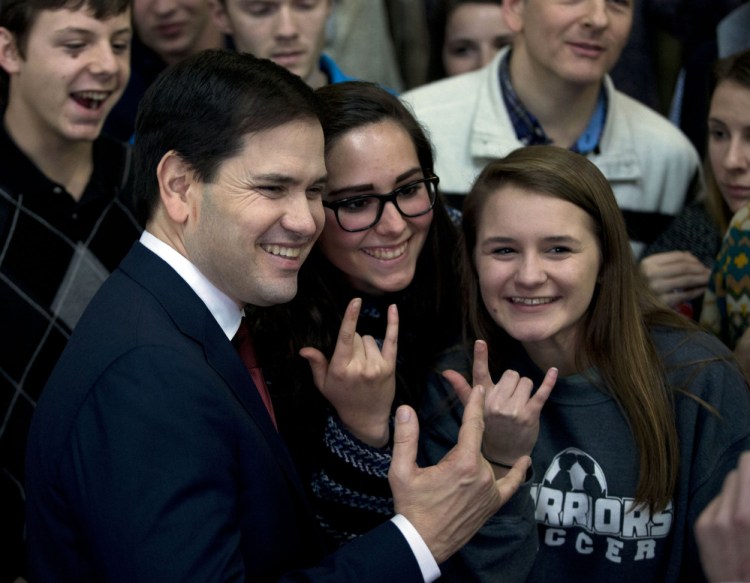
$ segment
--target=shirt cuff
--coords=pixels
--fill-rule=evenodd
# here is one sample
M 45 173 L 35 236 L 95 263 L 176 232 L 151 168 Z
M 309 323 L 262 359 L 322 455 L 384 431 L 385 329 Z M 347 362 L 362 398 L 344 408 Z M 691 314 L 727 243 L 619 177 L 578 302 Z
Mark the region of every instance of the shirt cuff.
M 405 538 L 413 553 L 417 561 L 423 576 L 425 583 L 431 583 L 440 577 L 441 572 L 432 554 L 421 536 L 407 518 L 402 515 L 398 514 L 391 518 L 391 522 L 398 528 Z

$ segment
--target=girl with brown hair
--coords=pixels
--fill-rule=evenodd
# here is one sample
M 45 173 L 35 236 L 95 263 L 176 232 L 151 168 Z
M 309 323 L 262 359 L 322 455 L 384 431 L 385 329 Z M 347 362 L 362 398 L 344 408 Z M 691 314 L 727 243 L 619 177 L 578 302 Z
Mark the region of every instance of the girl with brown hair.
M 471 334 L 477 339 L 472 383 L 488 386 L 484 454 L 500 469 L 516 461 L 498 456 L 507 424 L 524 415 L 533 429 L 538 421 L 539 436 L 531 452 L 535 477 L 531 489 L 539 535 L 539 548 L 529 581 L 676 581 L 703 580 L 692 530 L 699 513 L 719 491 L 725 475 L 736 465 L 739 454 L 750 447 L 750 392 L 730 353 L 716 340 L 661 304 L 648 290 L 633 261 L 622 216 L 609 185 L 598 169 L 583 156 L 550 145 L 521 148 L 503 159 L 490 163 L 477 179 L 463 207 L 465 309 Z M 528 404 L 491 382 L 509 367 L 538 384 L 551 366 L 559 370 L 558 381 L 539 417 L 528 414 Z M 462 554 L 477 577 L 492 580 L 492 545 L 486 542 L 480 550 L 470 544 Z M 455 372 L 447 374 L 460 395 L 469 385 Z M 440 438 L 429 448 L 432 456 L 441 454 Z M 444 417 L 443 431 L 454 422 Z

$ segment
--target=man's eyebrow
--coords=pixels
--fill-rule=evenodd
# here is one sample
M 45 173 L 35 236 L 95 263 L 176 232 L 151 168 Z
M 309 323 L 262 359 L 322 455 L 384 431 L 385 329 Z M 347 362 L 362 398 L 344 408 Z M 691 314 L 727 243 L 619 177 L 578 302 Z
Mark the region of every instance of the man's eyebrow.
M 279 173 L 266 173 L 264 174 L 252 175 L 251 178 L 254 181 L 260 181 L 271 182 L 281 184 L 292 184 L 297 181 L 291 176 Z
M 285 174 L 271 172 L 273 173 L 268 173 L 253 175 L 250 177 L 252 181 L 256 182 L 260 181 L 265 182 L 269 182 L 277 184 L 290 185 L 299 183 L 301 180 Z M 329 177 L 325 174 L 320 176 L 313 181 L 314 184 L 325 184 Z

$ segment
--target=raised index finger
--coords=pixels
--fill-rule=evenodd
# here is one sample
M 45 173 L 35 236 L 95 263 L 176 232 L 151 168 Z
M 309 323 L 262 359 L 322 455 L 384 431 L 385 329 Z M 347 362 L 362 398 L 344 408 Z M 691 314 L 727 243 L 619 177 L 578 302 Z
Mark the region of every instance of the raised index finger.
M 465 407 L 459 432 L 457 443 L 455 449 L 467 450 L 471 453 L 479 454 L 481 446 L 484 429 L 484 416 L 485 390 L 483 386 L 479 385 L 472 389 L 467 403 Z
M 347 307 L 340 328 L 334 352 L 335 355 L 342 358 L 346 361 L 350 360 L 354 349 L 354 341 L 356 334 L 356 328 L 362 302 L 361 298 L 353 298 Z
M 488 344 L 483 340 L 476 340 L 474 346 L 474 356 L 472 368 L 472 385 L 481 385 L 488 388 L 494 385 L 489 372 L 488 357 Z

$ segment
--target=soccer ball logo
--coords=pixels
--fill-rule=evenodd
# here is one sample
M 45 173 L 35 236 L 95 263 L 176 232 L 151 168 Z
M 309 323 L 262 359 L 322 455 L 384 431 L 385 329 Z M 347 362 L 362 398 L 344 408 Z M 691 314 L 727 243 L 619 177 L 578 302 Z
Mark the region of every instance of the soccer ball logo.
M 564 492 L 582 492 L 588 495 L 594 500 L 607 496 L 607 485 L 605 475 L 596 461 L 586 453 L 576 448 L 567 448 L 556 456 L 548 468 L 544 476 L 543 486 Z

